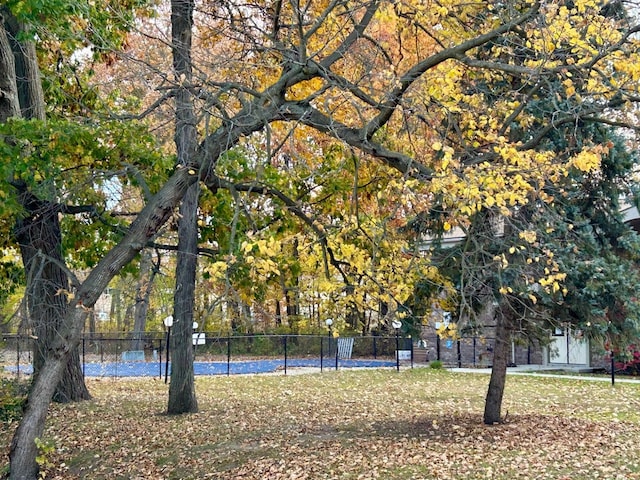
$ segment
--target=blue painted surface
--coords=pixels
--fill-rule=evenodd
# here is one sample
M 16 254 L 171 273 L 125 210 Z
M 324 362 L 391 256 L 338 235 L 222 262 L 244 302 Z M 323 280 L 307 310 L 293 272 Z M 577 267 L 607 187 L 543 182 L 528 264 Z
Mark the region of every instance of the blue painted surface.
M 153 362 L 120 362 L 118 363 L 85 363 L 84 368 L 85 377 L 145 377 L 164 376 L 165 363 Z M 276 359 L 274 360 L 260 360 L 236 362 L 194 362 L 194 374 L 202 376 L 211 375 L 226 375 L 229 367 L 229 374 L 246 374 L 269 373 L 284 369 L 285 365 L 284 359 Z M 351 360 L 342 359 L 338 360 L 338 368 L 370 368 L 393 367 L 397 364 L 393 361 L 350 359 Z M 292 368 L 309 367 L 320 368 L 320 359 L 295 359 L 287 359 L 286 368 Z M 335 359 L 324 359 L 321 366 L 326 369 L 335 369 Z M 33 370 L 31 365 L 20 365 L 20 374 L 31 374 Z M 17 370 L 17 366 L 8 366 L 4 368 L 15 374 Z

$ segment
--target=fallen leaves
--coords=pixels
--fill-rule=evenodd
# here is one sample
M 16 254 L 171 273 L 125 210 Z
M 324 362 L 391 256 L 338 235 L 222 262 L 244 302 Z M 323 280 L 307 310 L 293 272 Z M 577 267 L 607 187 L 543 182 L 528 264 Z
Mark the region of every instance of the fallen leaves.
M 392 371 L 343 371 L 295 376 L 248 376 L 197 378 L 200 413 L 193 415 L 165 416 L 167 386 L 147 380 L 89 381 L 95 400 L 74 405 L 54 405 L 46 435 L 56 446 L 49 478 L 115 479 L 119 478 L 214 479 L 531 479 L 640 479 L 639 452 L 640 419 L 637 410 L 639 385 L 620 385 L 614 390 L 600 383 L 509 376 L 504 407 L 510 411 L 506 423 L 487 427 L 480 422 L 487 377 L 418 369 L 399 373 Z M 9 435 L 1 432 L 0 437 L 8 446 Z

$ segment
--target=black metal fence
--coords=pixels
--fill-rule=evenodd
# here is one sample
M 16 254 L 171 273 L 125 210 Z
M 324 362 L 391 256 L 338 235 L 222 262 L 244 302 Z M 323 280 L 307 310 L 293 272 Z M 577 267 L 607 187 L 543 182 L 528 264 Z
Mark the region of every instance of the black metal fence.
M 338 338 L 314 335 L 258 335 L 222 337 L 206 333 L 193 333 L 194 362 L 225 363 L 222 373 L 230 374 L 234 369 L 230 368 L 232 363 L 271 360 L 279 361 L 275 368 L 283 370 L 286 374 L 287 368 L 308 366 L 322 369 L 355 366 L 374 366 L 357 361 L 387 361 L 381 366 L 389 366 L 409 363 L 412 359 L 412 339 L 378 336 Z M 142 376 L 157 375 L 166 377 L 169 367 L 166 335 L 161 333 L 145 334 L 96 334 L 83 336 L 79 345 L 81 361 L 86 375 L 95 376 L 97 371 L 99 376 L 124 376 L 126 365 L 136 364 Z M 0 366 L 16 376 L 30 374 L 35 342 L 32 337 L 17 335 L 4 335 L 0 344 Z M 96 365 L 110 366 L 96 371 Z M 396 356 L 396 345 L 402 351 Z
M 252 373 L 231 366 L 243 362 L 273 361 L 270 367 L 285 371 L 289 368 L 309 366 L 324 369 L 354 366 L 393 366 L 423 364 L 438 360 L 448 367 L 487 367 L 493 364 L 494 339 L 483 337 L 466 337 L 458 339 L 441 338 L 436 335 L 424 336 L 419 340 L 392 336 L 333 337 L 314 335 L 258 335 L 222 337 L 208 333 L 194 333 L 193 345 L 195 362 L 215 364 L 223 364 L 219 370 L 201 370 L 202 374 Z M 90 376 L 122 376 L 126 373 L 125 366 L 134 364 L 138 367 L 129 371 L 130 376 L 166 376 L 169 369 L 166 334 L 161 333 L 138 334 L 101 334 L 85 335 L 80 342 L 80 356 L 86 374 Z M 32 337 L 16 335 L 4 335 L 0 344 L 0 367 L 17 376 L 30 373 L 35 343 Z M 537 346 L 513 344 L 511 361 L 515 364 L 542 364 L 541 350 Z M 367 361 L 386 361 L 386 363 L 363 363 Z
M 495 338 L 473 336 L 456 339 L 448 338 L 441 338 L 436 335 L 428 335 L 418 341 L 414 350 L 414 361 L 421 363 L 428 363 L 435 360 L 441 361 L 445 365 L 455 367 L 490 367 L 493 363 L 493 352 L 495 344 Z M 509 363 L 515 365 L 543 364 L 541 346 L 527 343 L 516 342 L 512 343 Z

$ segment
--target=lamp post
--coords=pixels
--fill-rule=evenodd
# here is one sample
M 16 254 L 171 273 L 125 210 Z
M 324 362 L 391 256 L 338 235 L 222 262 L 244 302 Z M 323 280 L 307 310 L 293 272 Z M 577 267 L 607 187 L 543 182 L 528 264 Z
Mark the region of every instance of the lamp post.
M 172 325 L 174 320 L 172 315 L 168 315 L 163 321 L 164 324 L 167 329 L 167 335 L 166 340 L 167 348 L 166 352 L 165 369 L 165 385 L 168 380 L 168 371 L 170 351 L 170 333 Z
M 331 355 L 331 346 L 332 330 L 333 320 L 329 317 L 325 322 L 326 325 L 328 329 L 328 357 L 332 356 Z
M 395 320 L 392 322 L 392 326 L 395 330 L 396 334 L 396 368 L 399 373 L 400 366 L 399 357 L 399 332 L 402 325 L 402 324 L 399 320 Z

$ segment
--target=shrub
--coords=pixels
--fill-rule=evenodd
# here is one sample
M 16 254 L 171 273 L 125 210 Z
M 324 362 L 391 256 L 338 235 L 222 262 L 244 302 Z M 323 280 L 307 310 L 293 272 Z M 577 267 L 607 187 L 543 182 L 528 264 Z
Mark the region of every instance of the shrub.
M 443 367 L 443 365 L 441 361 L 439 360 L 435 360 L 430 362 L 430 368 L 435 369 L 442 369 Z
M 19 420 L 22 416 L 24 406 L 26 401 L 28 389 L 28 384 L 24 382 L 20 382 L 15 380 L 0 379 L 0 422 L 9 422 Z

